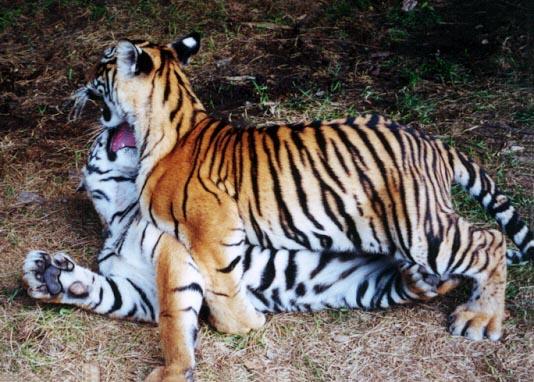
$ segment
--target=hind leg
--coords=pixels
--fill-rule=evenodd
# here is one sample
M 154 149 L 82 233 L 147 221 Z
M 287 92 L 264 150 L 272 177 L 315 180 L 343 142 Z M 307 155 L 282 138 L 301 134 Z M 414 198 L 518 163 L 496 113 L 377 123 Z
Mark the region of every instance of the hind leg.
M 410 253 L 413 260 L 424 268 L 425 272 L 446 281 L 437 287 L 439 295 L 445 293 L 456 285 L 457 281 L 451 281 L 458 276 L 468 277 L 474 280 L 474 286 L 468 302 L 458 307 L 450 317 L 449 331 L 454 335 L 461 335 L 477 341 L 485 337 L 498 341 L 502 334 L 502 322 L 504 314 L 504 298 L 506 278 L 506 248 L 503 234 L 496 230 L 481 229 L 454 215 L 449 215 L 441 221 L 449 223 L 442 228 L 443 235 L 439 236 L 426 233 L 427 241 L 427 246 L 421 246 Z M 396 256 L 403 257 L 402 253 Z
M 474 340 L 480 340 L 485 337 L 495 341 L 502 336 L 502 323 L 504 315 L 504 307 L 506 279 L 506 244 L 503 234 L 496 230 L 473 229 L 469 225 L 470 240 L 464 251 L 459 250 L 451 263 L 449 271 L 454 274 L 470 277 L 474 280 L 474 287 L 468 302 L 456 308 L 450 318 L 449 331 L 454 335 L 462 335 Z M 465 222 L 463 229 L 467 228 Z

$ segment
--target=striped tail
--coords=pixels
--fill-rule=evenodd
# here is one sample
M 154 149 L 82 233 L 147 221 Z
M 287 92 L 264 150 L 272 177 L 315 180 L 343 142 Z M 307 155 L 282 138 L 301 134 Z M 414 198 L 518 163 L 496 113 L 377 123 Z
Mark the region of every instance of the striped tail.
M 495 218 L 497 222 L 507 235 L 514 243 L 518 247 L 519 251 L 508 249 L 506 255 L 508 264 L 515 264 L 530 261 L 534 261 L 534 235 L 525 222 L 521 219 L 507 196 L 500 192 L 491 178 L 481 167 L 463 154 L 453 148 L 449 148 L 449 158 L 454 170 L 454 179 L 455 183 L 461 185 L 472 197 L 476 199 L 491 216 Z

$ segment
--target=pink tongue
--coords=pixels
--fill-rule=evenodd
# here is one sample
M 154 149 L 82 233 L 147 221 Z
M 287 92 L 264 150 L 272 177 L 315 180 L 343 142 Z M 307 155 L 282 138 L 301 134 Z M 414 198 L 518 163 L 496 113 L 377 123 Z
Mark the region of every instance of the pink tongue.
M 112 139 L 111 145 L 111 149 L 114 153 L 125 147 L 131 147 L 135 148 L 136 146 L 134 132 L 133 128 L 126 123 L 124 123 L 117 127 L 118 131 L 114 135 Z

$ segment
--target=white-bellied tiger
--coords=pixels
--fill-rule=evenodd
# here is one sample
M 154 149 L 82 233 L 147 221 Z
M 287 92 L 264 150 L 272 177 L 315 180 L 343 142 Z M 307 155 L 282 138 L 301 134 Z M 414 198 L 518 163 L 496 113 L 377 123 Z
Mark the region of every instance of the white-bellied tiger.
M 77 264 L 74 260 L 64 253 L 49 254 L 42 251 L 33 251 L 28 254 L 24 266 L 24 280 L 32 297 L 48 302 L 75 305 L 93 312 L 116 318 L 158 323 L 159 305 L 157 297 L 155 269 L 157 242 L 164 233 L 140 216 L 135 183 L 138 159 L 132 132 L 128 126 L 122 126 L 115 130 L 105 130 L 97 137 L 90 150 L 79 189 L 87 192 L 103 224 L 105 241 L 102 249 L 97 256 L 98 272 L 94 272 Z M 343 308 L 375 309 L 420 300 L 427 300 L 456 286 L 459 280 L 441 281 L 437 277 L 420 274 L 418 265 L 407 266 L 400 270 L 394 260 L 386 256 L 328 252 L 313 253 L 303 250 L 274 250 L 248 245 L 242 260 L 244 285 L 248 298 L 258 311 L 274 313 Z M 189 258 L 184 267 L 189 275 L 189 282 L 181 292 L 187 294 L 188 308 L 192 314 L 184 315 L 182 325 L 190 335 L 186 344 L 192 357 L 197 336 L 198 316 L 203 299 L 204 281 L 193 259 Z
M 506 242 L 501 231 L 477 227 L 459 216 L 452 207 L 451 185 L 455 182 L 461 185 L 491 213 L 519 248 L 520 259 L 533 259 L 534 241 L 531 232 L 486 172 L 456 149 L 413 129 L 403 127 L 377 114 L 337 120 L 243 129 L 209 116 L 195 94 L 182 68 L 200 47 L 199 34 L 193 33 L 166 46 L 145 42 L 122 40 L 105 52 L 91 80 L 76 93 L 75 115 L 79 113 L 89 96 L 100 97 L 105 105 L 102 122 L 109 130 L 128 122 L 133 127 L 139 155 L 139 172 L 136 180 L 141 216 L 165 233 L 157 244 L 156 281 L 160 307 L 160 330 L 166 365 L 161 375 L 165 378 L 183 378 L 190 374 L 191 362 L 181 351 L 185 340 L 179 324 L 188 313 L 182 288 L 188 285 L 182 265 L 192 256 L 205 282 L 204 296 L 211 313 L 210 320 L 220 331 L 237 333 L 261 326 L 265 319 L 248 298 L 242 279 L 246 243 L 277 249 L 363 253 L 390 256 L 400 264 L 419 265 L 425 272 L 441 278 L 464 276 L 474 279 L 474 287 L 468 302 L 456 308 L 450 319 L 450 333 L 474 339 L 499 339 L 502 333 L 506 276 Z

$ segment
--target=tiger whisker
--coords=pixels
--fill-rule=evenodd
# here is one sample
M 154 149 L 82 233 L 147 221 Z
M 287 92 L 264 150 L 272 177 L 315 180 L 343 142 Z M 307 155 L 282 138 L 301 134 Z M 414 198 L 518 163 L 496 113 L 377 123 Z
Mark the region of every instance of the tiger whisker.
M 69 114 L 68 119 L 69 122 L 77 120 L 81 115 L 86 104 L 89 99 L 89 89 L 85 86 L 74 92 L 74 93 L 70 98 L 74 100 L 74 104 Z

